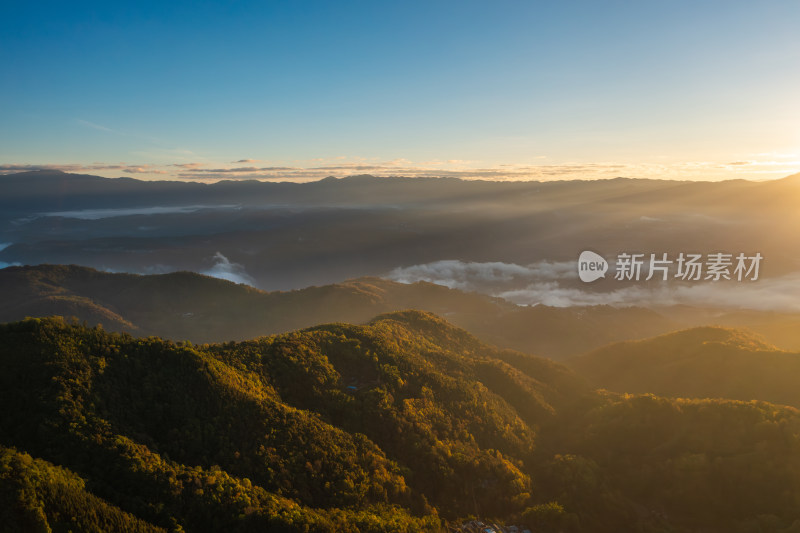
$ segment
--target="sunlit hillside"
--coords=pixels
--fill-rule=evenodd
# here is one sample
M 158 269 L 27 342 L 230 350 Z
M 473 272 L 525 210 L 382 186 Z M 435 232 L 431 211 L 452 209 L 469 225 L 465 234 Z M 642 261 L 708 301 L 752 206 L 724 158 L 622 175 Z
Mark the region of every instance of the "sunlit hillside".
M 244 342 L 200 346 L 112 334 L 51 319 L 33 319 L 0 327 L 0 397 L 2 401 L 0 483 L 5 524 L 17 530 L 60 528 L 65 520 L 81 530 L 300 531 L 433 531 L 477 516 L 507 524 L 546 525 L 564 531 L 613 532 L 635 527 L 653 531 L 737 531 L 765 524 L 785 528 L 799 520 L 796 488 L 800 482 L 798 411 L 766 403 L 676 400 L 594 393 L 566 367 L 521 353 L 497 350 L 428 313 L 408 312 L 380 316 L 365 326 L 335 324 Z
M 664 396 L 698 398 L 728 398 L 748 401 L 758 400 L 800 407 L 800 389 L 797 385 L 800 374 L 800 354 L 779 350 L 752 333 L 734 329 L 705 327 L 680 331 L 645 340 L 616 343 L 569 361 L 569 366 L 589 380 L 594 386 L 620 392 L 641 393 L 646 392 Z

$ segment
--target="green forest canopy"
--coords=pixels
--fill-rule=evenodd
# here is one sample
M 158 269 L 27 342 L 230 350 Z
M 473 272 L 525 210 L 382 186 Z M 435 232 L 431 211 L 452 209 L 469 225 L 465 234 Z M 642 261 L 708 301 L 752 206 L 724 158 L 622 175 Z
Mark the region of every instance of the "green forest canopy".
M 50 317 L 0 325 L 0 446 L 0 495 L 5 522 L 22 531 L 108 531 L 434 531 L 470 516 L 568 531 L 797 531 L 800 527 L 800 421 L 797 410 L 765 403 L 724 400 L 684 400 L 595 392 L 567 368 L 547 360 L 488 346 L 432 314 L 412 311 L 380 316 L 366 325 L 331 324 L 243 342 L 199 346 L 105 332 Z

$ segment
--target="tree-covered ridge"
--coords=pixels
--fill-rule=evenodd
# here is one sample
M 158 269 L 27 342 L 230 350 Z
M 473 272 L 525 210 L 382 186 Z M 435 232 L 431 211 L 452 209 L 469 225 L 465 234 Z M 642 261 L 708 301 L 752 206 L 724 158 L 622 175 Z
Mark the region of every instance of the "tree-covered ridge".
M 432 314 L 411 311 L 380 316 L 366 325 L 330 324 L 244 342 L 201 346 L 104 332 L 52 318 L 0 325 L 0 457 L 0 494 L 19 530 L 41 523 L 53 530 L 142 531 L 438 531 L 469 516 L 527 525 L 539 531 L 772 532 L 800 530 L 800 416 L 796 410 L 763 403 L 666 399 L 593 392 L 565 367 L 536 357 L 490 347 Z
M 744 330 L 719 327 L 702 327 L 679 331 L 640 341 L 630 341 L 607 346 L 570 361 L 570 366 L 596 386 L 619 392 L 638 393 L 652 393 L 663 396 L 699 398 L 726 398 L 744 400 L 759 400 L 800 407 L 800 388 L 797 383 L 800 372 L 800 354 L 780 350 L 753 333 Z
M 203 469 L 217 468 L 234 483 L 245 483 L 309 507 L 321 509 L 363 509 L 394 504 L 423 517 L 436 510 L 452 518 L 475 511 L 502 515 L 523 509 L 530 498 L 530 468 L 535 439 L 535 417 L 552 417 L 548 386 L 491 357 L 500 353 L 432 315 L 412 312 L 382 318 L 367 326 L 331 325 L 244 343 L 197 347 L 153 338 L 141 339 L 68 324 L 55 319 L 38 319 L 2 326 L 0 352 L 7 371 L 1 379 L 3 404 L 17 406 L 5 415 L 2 426 L 13 439 L 5 442 L 83 473 L 94 471 L 93 458 L 135 487 L 143 483 L 152 494 L 185 493 L 180 484 L 182 465 L 202 465 Z M 488 365 L 500 367 L 493 379 L 509 376 L 508 386 L 497 394 L 476 379 L 476 372 Z M 170 524 L 152 513 L 152 502 L 134 500 L 132 512 L 166 528 Z M 97 482 L 103 497 L 128 499 L 114 482 Z M 581 388 L 566 369 L 542 360 L 539 364 Z M 129 469 L 134 465 L 162 480 L 141 479 Z M 473 492 L 490 488 L 478 507 Z M 521 404 L 524 421 L 512 405 Z M 172 488 L 155 490 L 160 483 Z
M 449 517 L 475 513 L 474 491 L 492 487 L 482 495 L 479 511 L 505 515 L 524 505 L 530 495 L 530 468 L 535 442 L 535 424 L 553 416 L 554 409 L 549 401 L 558 395 L 547 386 L 497 358 L 501 352 L 486 346 L 464 332 L 431 315 L 417 312 L 405 312 L 378 318 L 366 326 L 335 324 L 243 343 L 219 345 L 209 348 L 229 365 L 260 375 L 277 389 L 282 399 L 291 405 L 318 412 L 326 420 L 354 434 L 364 434 L 400 464 L 410 470 L 406 480 L 413 489 Z M 563 376 L 577 392 L 581 386 L 564 368 L 545 361 L 542 365 Z M 502 382 L 504 387 L 492 387 Z
M 193 531 L 247 530 L 269 525 L 304 528 L 319 522 L 312 530 L 338 530 L 337 521 L 359 521 L 346 514 L 364 511 L 382 517 L 379 522 L 395 520 L 415 530 L 435 519 L 412 518 L 392 505 L 412 505 L 401 471 L 377 447 L 362 436 L 347 433 L 322 421 L 317 414 L 289 407 L 257 379 L 235 370 L 194 348 L 153 339 L 140 339 L 69 325 L 50 318 L 3 326 L 1 348 L 4 369 L 0 397 L 8 408 L 2 421 L 3 444 L 14 445 L 71 469 L 88 478 L 96 495 L 124 506 L 127 511 L 164 528 L 180 524 Z M 328 511 L 311 511 L 311 506 Z
M 0 523 L 5 531 L 32 532 L 64 531 L 75 530 L 88 532 L 125 531 L 147 533 L 165 532 L 166 530 L 147 523 L 89 493 L 84 480 L 70 471 L 11 448 L 0 446 Z

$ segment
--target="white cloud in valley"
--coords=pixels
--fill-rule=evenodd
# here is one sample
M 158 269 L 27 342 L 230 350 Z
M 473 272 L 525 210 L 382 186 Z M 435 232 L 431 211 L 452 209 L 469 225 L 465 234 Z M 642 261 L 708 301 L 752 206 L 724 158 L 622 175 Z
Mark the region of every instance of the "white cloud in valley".
M 495 289 L 500 285 L 518 284 L 533 280 L 549 280 L 571 278 L 577 278 L 574 262 L 555 262 L 543 261 L 526 265 L 501 262 L 465 262 L 458 260 L 441 260 L 430 263 L 396 268 L 388 274 L 387 278 L 403 283 L 410 283 L 425 281 L 461 290 L 485 292 Z
M 695 283 L 660 283 L 637 286 L 628 286 L 604 292 L 567 286 L 554 282 L 535 282 L 523 288 L 493 292 L 493 294 L 520 305 L 530 305 L 541 304 L 559 307 L 595 305 L 633 306 L 674 305 L 685 305 L 703 307 L 723 307 L 764 310 L 800 311 L 800 272 L 773 278 L 763 278 L 756 281 L 729 281 L 721 282 L 699 281 Z
M 213 257 L 214 265 L 209 269 L 202 272 L 202 274 L 238 283 L 252 286 L 256 286 L 256 281 L 246 271 L 245 267 L 241 264 L 232 262 L 220 252 L 216 252 Z
M 705 307 L 726 307 L 763 310 L 800 311 L 800 272 L 775 277 L 741 281 L 655 282 L 625 285 L 608 291 L 608 284 L 602 290 L 594 285 L 585 285 L 578 282 L 575 261 L 555 262 L 543 261 L 526 265 L 498 262 L 464 262 L 456 260 L 443 260 L 430 263 L 393 269 L 386 277 L 402 283 L 425 281 L 453 288 L 487 294 L 503 298 L 519 305 L 545 305 L 559 307 L 597 305 L 631 306 L 682 305 Z

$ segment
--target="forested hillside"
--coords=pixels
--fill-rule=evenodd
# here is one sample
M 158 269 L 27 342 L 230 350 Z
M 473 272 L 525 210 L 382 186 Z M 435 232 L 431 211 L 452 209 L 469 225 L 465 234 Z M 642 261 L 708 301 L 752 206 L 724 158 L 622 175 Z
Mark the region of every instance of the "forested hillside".
M 495 349 L 428 313 L 406 312 L 380 316 L 365 326 L 334 324 L 238 343 L 196 345 L 110 333 L 50 318 L 0 325 L 0 446 L 0 488 L 5 522 L 18 530 L 155 531 L 434 531 L 471 515 L 565 531 L 781 531 L 800 526 L 800 419 L 796 410 L 763 403 L 676 400 L 594 393 L 566 367 L 522 353 Z
M 780 350 L 750 332 L 736 329 L 716 327 L 703 327 L 679 331 L 649 339 L 612 344 L 570 361 L 570 366 L 595 386 L 619 392 L 640 393 L 648 392 L 664 396 L 698 398 L 726 398 L 742 400 L 759 400 L 800 407 L 800 388 L 797 383 L 800 372 L 800 354 Z

